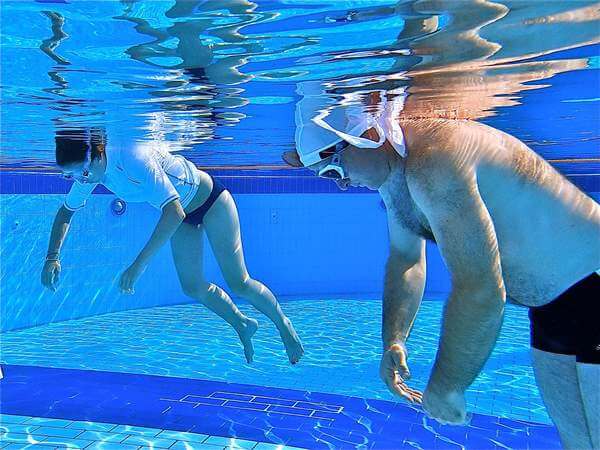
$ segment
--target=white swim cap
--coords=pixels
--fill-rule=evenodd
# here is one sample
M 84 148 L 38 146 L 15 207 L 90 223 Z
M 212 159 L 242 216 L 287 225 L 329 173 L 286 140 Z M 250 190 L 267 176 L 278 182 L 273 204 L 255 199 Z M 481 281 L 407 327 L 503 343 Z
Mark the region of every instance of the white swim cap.
M 337 102 L 325 92 L 320 82 L 310 81 L 299 84 L 297 92 L 304 97 L 297 103 L 295 119 L 296 123 L 296 132 L 295 136 L 296 148 L 301 161 L 304 166 L 309 166 L 320 162 L 323 158 L 320 153 L 341 141 L 345 141 L 358 148 L 379 148 L 387 139 L 401 156 L 405 156 L 404 138 L 398 122 L 398 116 L 404 105 L 404 88 L 398 89 L 388 93 L 396 95 L 393 100 L 388 101 L 385 92 L 380 92 L 382 101 L 379 112 L 374 113 L 367 111 L 360 98 L 361 92 L 356 92 L 342 95 L 342 100 Z M 373 127 L 379 136 L 377 141 L 361 137 L 363 133 Z

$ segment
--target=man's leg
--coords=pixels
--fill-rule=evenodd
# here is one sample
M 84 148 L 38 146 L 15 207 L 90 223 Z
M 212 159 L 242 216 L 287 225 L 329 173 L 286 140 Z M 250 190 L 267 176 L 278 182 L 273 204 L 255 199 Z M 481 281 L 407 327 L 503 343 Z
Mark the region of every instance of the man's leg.
M 564 448 L 581 450 L 593 448 L 586 420 L 586 412 L 584 408 L 584 402 L 580 388 L 575 356 L 558 354 L 543 351 L 532 348 L 533 366 L 537 384 L 540 390 L 541 395 L 550 416 L 557 428 Z
M 579 383 L 579 388 L 581 393 L 589 435 L 594 449 L 600 449 L 600 364 L 576 363 Z

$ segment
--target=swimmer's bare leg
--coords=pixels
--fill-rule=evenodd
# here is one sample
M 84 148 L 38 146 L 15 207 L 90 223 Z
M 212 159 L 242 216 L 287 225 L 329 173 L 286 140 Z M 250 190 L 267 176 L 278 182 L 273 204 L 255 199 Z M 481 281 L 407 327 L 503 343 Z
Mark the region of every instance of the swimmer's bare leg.
M 600 364 L 576 363 L 580 391 L 582 397 L 588 430 L 592 444 L 594 449 L 600 449 Z
M 550 416 L 557 428 L 564 448 L 582 450 L 592 448 L 592 444 L 586 423 L 586 416 L 579 386 L 575 360 L 575 356 L 558 354 L 532 349 L 532 360 L 536 381 L 546 408 Z
M 258 327 L 257 321 L 246 316 L 238 309 L 226 292 L 214 284 L 205 281 L 203 275 L 203 245 L 204 233 L 202 227 L 196 227 L 186 223 L 182 223 L 171 239 L 172 252 L 178 276 L 183 290 L 186 295 L 199 301 L 220 317 L 229 323 L 236 331 L 243 346 L 246 359 L 248 363 L 252 362 L 254 351 L 251 339 Z
M 205 228 L 213 250 L 227 284 L 236 295 L 246 299 L 257 309 L 269 318 L 277 327 L 290 362 L 294 364 L 298 362 L 304 353 L 302 343 L 291 322 L 284 314 L 273 293 L 262 283 L 251 278 L 246 267 L 243 252 L 238 213 L 235 203 L 229 192 L 224 191 L 206 214 L 204 220 Z

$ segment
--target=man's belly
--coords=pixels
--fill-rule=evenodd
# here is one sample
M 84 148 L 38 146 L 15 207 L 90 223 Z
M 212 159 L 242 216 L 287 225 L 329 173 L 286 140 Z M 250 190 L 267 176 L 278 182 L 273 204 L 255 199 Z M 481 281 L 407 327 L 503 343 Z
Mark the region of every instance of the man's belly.
M 511 300 L 525 306 L 532 307 L 541 306 L 551 302 L 573 285 L 595 271 L 583 263 L 574 268 L 566 264 L 561 269 L 560 265 L 550 263 L 546 265 L 532 264 L 528 266 L 514 265 L 503 262 L 503 277 L 507 294 Z

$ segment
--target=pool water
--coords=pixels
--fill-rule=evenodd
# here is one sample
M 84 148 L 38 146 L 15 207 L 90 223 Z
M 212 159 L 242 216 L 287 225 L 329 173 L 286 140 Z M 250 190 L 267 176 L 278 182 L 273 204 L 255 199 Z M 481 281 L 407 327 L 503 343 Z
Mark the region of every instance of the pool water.
M 380 302 L 376 300 L 340 300 L 293 300 L 283 302 L 282 307 L 293 322 L 305 346 L 306 354 L 297 366 L 289 364 L 275 327 L 248 305 L 242 304 L 240 310 L 259 320 L 260 327 L 254 339 L 255 359 L 252 365 L 246 364 L 234 330 L 199 304 L 190 304 L 134 310 L 51 324 L 2 334 L 2 364 L 95 370 L 211 380 L 330 393 L 373 399 L 395 400 L 379 378 L 378 367 L 380 356 Z M 468 409 L 477 413 L 541 423 L 550 423 L 537 389 L 530 364 L 528 319 L 526 309 L 507 304 L 503 327 L 495 349 L 484 369 L 467 393 Z M 408 346 L 413 387 L 424 389 L 435 356 L 443 302 L 435 300 L 423 301 Z
M 0 179 L 2 240 L 2 324 L 0 361 L 6 369 L 1 385 L 0 448 L 158 448 L 179 449 L 240 447 L 264 450 L 283 447 L 393 449 L 557 448 L 558 438 L 540 398 L 531 367 L 527 310 L 509 305 L 495 350 L 467 394 L 468 410 L 478 414 L 470 427 L 440 427 L 392 396 L 379 378 L 381 301 L 364 293 L 379 292 L 387 249 L 384 214 L 378 196 L 340 194 L 332 183 L 284 166 L 280 155 L 294 146 L 296 105 L 307 98 L 299 93 L 317 81 L 317 103 L 334 107 L 347 105 L 346 93 L 359 105 L 375 94 L 405 91 L 403 113 L 407 118 L 426 117 L 477 120 L 518 137 L 586 193 L 599 198 L 598 119 L 600 113 L 598 7 L 593 1 L 371 0 L 84 1 L 50 0 L 0 1 L 2 87 Z M 157 217 L 131 205 L 122 217 L 111 213 L 110 198 L 99 194 L 74 225 L 64 248 L 64 288 L 54 295 L 43 291 L 38 281 L 51 221 L 69 186 L 55 174 L 55 133 L 71 127 L 102 127 L 110 144 L 128 148 L 138 142 L 159 142 L 226 182 L 240 208 L 246 256 L 254 272 L 287 301 L 281 303 L 302 338 L 307 353 L 298 365 L 290 367 L 276 328 L 245 303 L 240 310 L 260 321 L 253 365 L 246 364 L 236 335 L 228 325 L 198 304 L 185 304 L 171 266 L 154 264 L 131 299 L 120 297 L 113 282 L 143 243 Z M 428 250 L 428 299 L 423 303 L 408 345 L 412 387 L 424 389 L 437 350 L 443 301 L 433 293 L 449 291 L 441 259 Z M 211 261 L 206 270 L 210 280 L 218 267 Z M 75 266 L 86 272 L 86 280 L 76 279 Z

